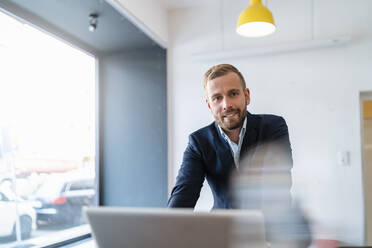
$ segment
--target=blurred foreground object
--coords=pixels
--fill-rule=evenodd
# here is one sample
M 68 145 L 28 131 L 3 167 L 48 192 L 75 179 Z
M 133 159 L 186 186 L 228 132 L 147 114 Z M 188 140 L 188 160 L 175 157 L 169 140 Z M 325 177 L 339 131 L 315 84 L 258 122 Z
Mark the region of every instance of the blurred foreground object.
M 92 207 L 84 209 L 98 247 L 103 248 L 131 247 L 140 248 L 151 247 L 174 248 L 261 248 L 267 248 L 264 229 L 264 218 L 262 212 L 255 210 L 217 210 L 210 212 L 195 212 L 191 209 L 132 208 L 122 207 Z
M 311 234 L 309 224 L 300 208 L 292 203 L 290 191 L 291 187 L 291 176 L 292 160 L 290 148 L 287 144 L 287 138 L 283 140 L 279 139 L 273 142 L 264 143 L 258 146 L 253 150 L 242 160 L 240 170 L 231 177 L 231 191 L 234 207 L 241 209 L 260 209 L 264 213 L 266 236 L 271 247 L 308 247 L 311 242 Z
M 321 239 L 317 239 L 316 241 L 315 239 L 311 247 L 314 248 L 335 248 L 339 247 L 339 242 L 336 240 L 329 240 Z

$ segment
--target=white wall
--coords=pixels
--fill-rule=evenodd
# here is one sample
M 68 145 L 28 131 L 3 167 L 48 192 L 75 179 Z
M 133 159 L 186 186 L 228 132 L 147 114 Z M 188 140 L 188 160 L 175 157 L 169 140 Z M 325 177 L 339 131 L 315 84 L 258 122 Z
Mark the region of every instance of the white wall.
M 359 91 L 372 91 L 372 29 L 370 25 L 372 21 L 372 1 L 366 0 L 349 1 L 345 0 L 314 0 L 313 22 L 311 0 L 269 0 L 269 7 L 273 13 L 278 29 L 274 35 L 253 40 L 237 36 L 234 30 L 238 15 L 247 5 L 247 0 L 222 0 L 223 9 L 218 6 L 201 7 L 173 10 L 169 12 L 168 81 L 169 123 L 169 142 L 171 182 L 172 187 L 188 140 L 188 134 L 213 121 L 205 103 L 201 77 L 210 66 L 220 63 L 231 63 L 241 70 L 251 91 L 251 104 L 247 109 L 253 113 L 271 113 L 284 116 L 288 123 L 294 158 L 293 181 L 293 194 L 301 202 L 313 221 L 332 233 L 317 231 L 317 237 L 334 238 L 347 243 L 364 244 L 364 220 L 361 153 Z M 344 36 L 351 36 L 351 42 L 344 46 L 292 53 L 240 58 L 232 58 L 205 62 L 195 61 L 193 54 L 216 51 L 240 49 L 253 49 L 258 46 L 297 41 Z M 204 210 L 212 207 L 212 195 L 204 188 L 202 196 L 197 208 Z M 337 155 L 338 151 L 350 151 L 350 166 L 342 166 L 337 163 Z
M 154 0 L 105 0 L 109 3 L 116 8 L 130 20 L 134 24 L 156 42 L 163 48 L 167 48 L 168 42 L 168 16 L 166 8 L 159 2 Z

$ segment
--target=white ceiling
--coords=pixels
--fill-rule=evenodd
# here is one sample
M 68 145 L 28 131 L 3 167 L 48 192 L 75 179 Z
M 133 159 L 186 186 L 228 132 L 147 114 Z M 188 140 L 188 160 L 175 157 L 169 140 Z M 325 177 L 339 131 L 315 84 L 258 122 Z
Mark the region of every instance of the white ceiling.
M 218 4 L 220 0 L 156 0 L 159 2 L 167 9 L 169 10 L 174 9 L 184 8 L 198 6 L 202 6 L 212 4 Z
M 152 1 L 156 1 L 162 5 L 160 6 L 162 6 L 168 10 L 185 8 L 192 7 L 201 6 L 205 6 L 210 5 L 208 6 L 216 5 L 220 5 L 223 1 L 226 5 L 230 0 L 154 0 Z M 273 0 L 262 0 L 262 2 L 265 6 L 269 6 L 270 4 Z M 246 6 L 248 7 L 250 4 L 250 0 L 246 0 Z M 276 0 L 274 1 L 279 1 L 280 3 L 280 0 Z M 282 3 L 285 4 L 285 3 L 286 2 Z M 231 0 L 234 1 L 236 0 Z

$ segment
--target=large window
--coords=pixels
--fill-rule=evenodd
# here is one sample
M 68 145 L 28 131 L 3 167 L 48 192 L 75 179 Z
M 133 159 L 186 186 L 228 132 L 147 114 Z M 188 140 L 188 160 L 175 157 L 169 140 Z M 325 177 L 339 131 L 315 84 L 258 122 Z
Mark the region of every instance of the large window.
M 62 231 L 69 232 L 86 223 L 82 215 L 81 207 L 96 204 L 95 175 L 95 129 L 95 69 L 95 58 L 1 12 L 0 13 L 0 210 L 0 247 L 7 247 L 30 238 L 47 237 L 51 238 Z

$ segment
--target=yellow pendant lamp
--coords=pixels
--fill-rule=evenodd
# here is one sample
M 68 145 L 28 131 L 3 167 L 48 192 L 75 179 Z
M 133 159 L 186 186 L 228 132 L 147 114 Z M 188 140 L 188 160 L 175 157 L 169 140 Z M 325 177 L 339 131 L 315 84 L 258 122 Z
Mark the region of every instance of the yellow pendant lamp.
M 250 0 L 250 6 L 243 11 L 239 17 L 238 22 L 237 28 L 236 30 L 239 35 L 247 37 L 260 37 L 268 35 L 273 33 L 276 29 L 273 18 L 272 14 L 269 9 L 262 5 L 261 0 Z

